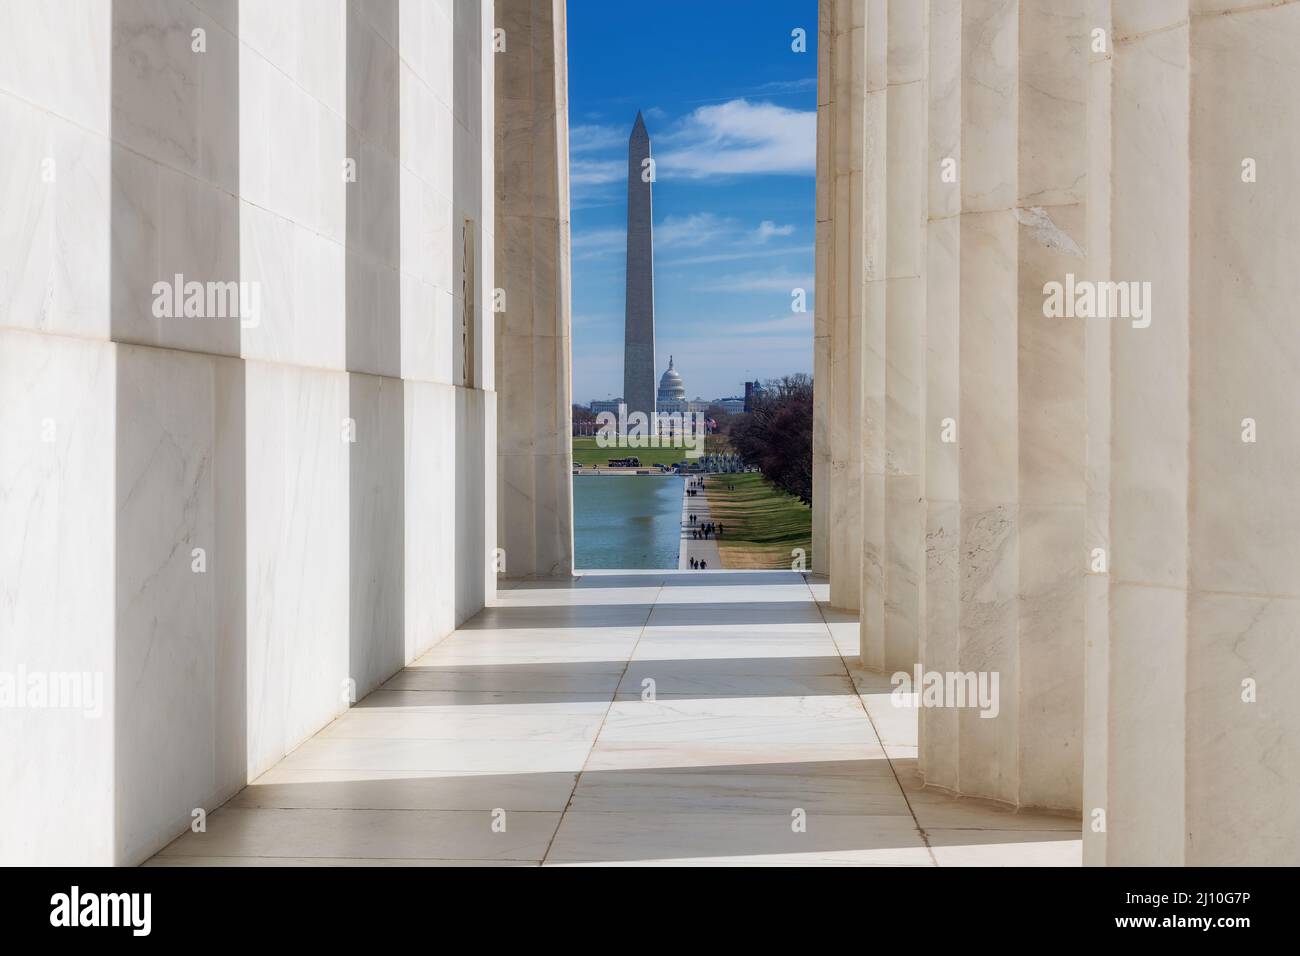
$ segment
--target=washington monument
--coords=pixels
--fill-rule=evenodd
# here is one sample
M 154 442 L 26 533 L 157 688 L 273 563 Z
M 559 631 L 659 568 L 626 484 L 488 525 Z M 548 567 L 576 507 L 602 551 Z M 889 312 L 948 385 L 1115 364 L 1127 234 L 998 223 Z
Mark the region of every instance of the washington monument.
M 625 327 L 624 394 L 628 415 L 638 411 L 645 414 L 652 433 L 656 425 L 654 297 L 653 283 L 652 190 L 654 176 L 650 142 L 642 116 L 639 110 L 629 140 L 628 166 Z

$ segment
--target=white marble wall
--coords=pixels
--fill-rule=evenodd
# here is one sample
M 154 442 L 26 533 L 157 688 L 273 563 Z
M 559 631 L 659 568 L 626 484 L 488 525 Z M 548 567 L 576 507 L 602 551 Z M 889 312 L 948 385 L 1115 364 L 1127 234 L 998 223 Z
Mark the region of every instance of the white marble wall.
M 114 407 L 117 371 L 113 351 L 93 339 L 16 330 L 0 327 L 0 472 L 0 673 L 82 673 L 98 675 L 104 695 L 98 716 L 73 709 L 0 708 L 0 761 L 7 770 L 6 786 L 0 787 L 0 812 L 7 823 L 0 832 L 0 858 L 9 863 L 36 861 L 54 864 L 111 863 L 114 850 L 114 641 L 115 449 Z
M 488 560 L 495 541 L 495 413 L 490 305 L 493 280 L 491 3 L 405 0 L 119 0 L 110 4 L 0 2 L 0 126 L 7 149 L 0 171 L 6 214 L 0 228 L 0 404 L 5 432 L 19 438 L 2 446 L 0 668 L 95 670 L 106 678 L 104 716 L 94 720 L 54 710 L 0 710 L 3 763 L 14 768 L 0 811 L 21 839 L 0 843 L 4 862 L 131 863 L 152 853 L 188 824 L 193 807 L 211 808 L 346 707 L 349 680 L 358 698 L 478 609 L 493 586 Z M 154 317 L 152 283 L 180 271 L 187 280 L 256 282 L 262 306 L 256 320 Z M 473 366 L 462 370 L 462 266 L 466 220 L 473 222 Z
M 114 687 L 115 433 L 116 359 L 103 340 L 109 335 L 110 149 L 109 5 L 64 1 L 33 5 L 6 0 L 0 6 L 0 204 L 0 467 L 0 672 L 16 680 L 20 674 L 89 674 L 103 691 L 97 714 L 78 709 L 0 708 L 0 762 L 6 769 L 6 785 L 0 788 L 0 858 L 5 862 L 110 862 L 114 851 Z M 48 51 L 70 35 L 86 40 L 81 56 L 50 57 Z
M 506 305 L 495 317 L 498 396 L 498 546 L 504 551 L 506 577 L 559 576 L 573 572 L 570 305 L 567 90 L 565 8 L 564 0 L 495 0 L 496 22 L 503 31 L 507 49 L 496 56 L 496 274 Z

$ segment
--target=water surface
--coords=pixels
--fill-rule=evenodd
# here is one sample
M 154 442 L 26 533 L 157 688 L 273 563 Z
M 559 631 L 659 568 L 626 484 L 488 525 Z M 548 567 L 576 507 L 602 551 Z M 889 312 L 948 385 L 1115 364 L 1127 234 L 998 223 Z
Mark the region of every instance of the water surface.
M 573 477 L 575 565 L 580 569 L 677 569 L 684 478 L 677 476 L 628 476 L 581 475 Z

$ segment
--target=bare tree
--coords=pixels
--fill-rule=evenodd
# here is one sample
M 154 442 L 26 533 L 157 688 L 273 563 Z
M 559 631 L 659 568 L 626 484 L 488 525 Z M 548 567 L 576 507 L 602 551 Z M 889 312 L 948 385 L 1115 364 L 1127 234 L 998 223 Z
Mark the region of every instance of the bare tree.
M 813 382 L 810 376 L 801 373 L 767 381 L 761 392 L 751 401 L 751 412 L 737 418 L 731 429 L 731 443 L 747 464 L 757 466 L 765 477 L 778 487 L 808 504 L 812 503 Z

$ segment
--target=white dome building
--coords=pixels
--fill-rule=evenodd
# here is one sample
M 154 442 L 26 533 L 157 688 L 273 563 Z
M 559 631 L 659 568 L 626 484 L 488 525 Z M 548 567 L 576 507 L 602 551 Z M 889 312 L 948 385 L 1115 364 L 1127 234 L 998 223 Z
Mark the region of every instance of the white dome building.
M 670 362 L 667 370 L 663 373 L 658 387 L 657 400 L 658 411 L 662 413 L 683 412 L 687 411 L 686 392 L 683 379 L 674 367 L 673 357 L 670 355 Z

